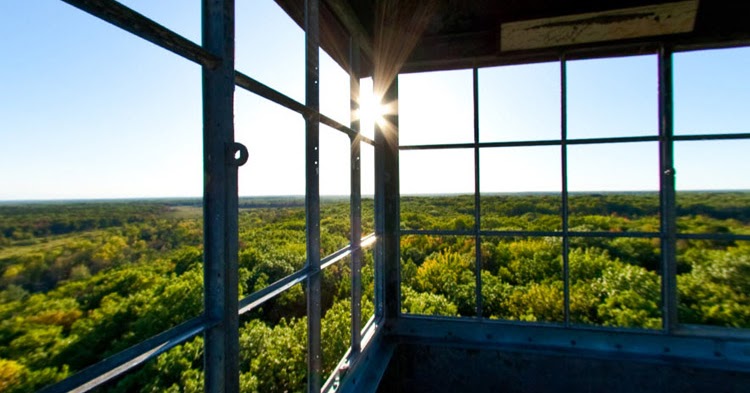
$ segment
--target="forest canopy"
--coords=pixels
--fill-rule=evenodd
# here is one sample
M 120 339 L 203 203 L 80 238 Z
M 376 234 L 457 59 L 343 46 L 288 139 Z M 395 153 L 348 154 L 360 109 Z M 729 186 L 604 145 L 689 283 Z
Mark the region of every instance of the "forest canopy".
M 156 200 L 152 201 L 67 202 L 0 205 L 0 391 L 31 392 L 202 313 L 203 302 L 202 205 L 196 200 Z M 489 233 L 477 239 L 473 236 L 475 209 L 473 196 L 402 196 L 401 201 L 401 226 L 412 233 L 401 235 L 401 310 L 406 313 L 456 317 L 476 315 L 477 254 L 481 275 L 482 315 L 491 319 L 556 323 L 564 320 L 564 259 L 569 262 L 570 318 L 574 324 L 661 329 L 661 258 L 659 199 L 654 193 L 571 194 L 568 239 L 559 235 L 562 226 L 561 199 L 555 194 L 483 195 L 480 201 L 480 229 Z M 677 281 L 680 323 L 750 328 L 750 241 L 694 237 L 677 240 Z M 306 367 L 306 306 L 304 286 L 299 284 L 241 317 L 240 339 L 242 391 L 300 391 L 304 388 Z M 243 297 L 301 269 L 305 262 L 305 213 L 300 200 L 290 199 L 243 199 L 240 203 L 239 291 Z M 678 195 L 677 221 L 679 234 L 750 235 L 750 192 L 688 193 Z M 202 337 L 196 337 L 106 386 L 101 391 L 203 391 Z M 323 372 L 330 373 L 349 346 L 350 261 L 344 259 L 325 270 L 323 278 Z M 321 207 L 321 253 L 327 256 L 350 242 L 349 201 L 325 198 Z M 373 252 L 367 251 L 363 263 L 363 320 L 373 314 Z M 363 202 L 363 234 L 373 232 L 372 200 Z M 441 236 L 418 233 L 430 229 L 450 229 L 467 235 Z M 502 235 L 503 231 L 527 231 L 525 236 Z M 595 231 L 613 236 L 582 236 Z

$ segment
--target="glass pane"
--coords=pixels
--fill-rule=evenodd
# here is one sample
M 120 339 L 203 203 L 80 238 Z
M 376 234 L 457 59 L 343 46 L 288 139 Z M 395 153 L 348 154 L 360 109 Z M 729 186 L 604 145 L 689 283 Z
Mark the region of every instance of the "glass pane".
M 375 315 L 375 279 L 374 256 L 374 251 L 375 245 L 374 244 L 363 250 L 362 271 L 362 309 L 361 313 L 362 317 L 362 327 L 364 330 L 366 322 L 370 320 Z
M 236 1 L 235 18 L 235 69 L 302 103 L 305 103 L 305 44 L 303 31 L 273 0 Z M 259 37 L 273 37 L 273 39 L 259 39 Z
M 677 197 L 678 231 L 690 233 L 710 233 L 719 234 L 723 233 L 750 234 L 750 179 L 746 175 L 750 170 L 750 160 L 747 154 L 750 149 L 750 140 L 738 140 L 734 141 L 697 141 L 675 142 L 675 157 Z
M 744 241 L 698 240 L 679 240 L 678 245 L 678 274 L 677 278 L 679 322 L 685 324 L 700 324 L 714 326 L 750 328 L 750 283 L 748 279 L 750 270 L 750 242 Z
M 304 200 L 298 197 L 253 197 L 255 198 L 240 198 L 239 229 L 240 249 L 239 253 L 240 287 L 242 293 L 248 295 L 264 288 L 276 281 L 302 268 L 306 260 L 306 245 Z
M 334 369 L 349 348 L 351 341 L 351 258 L 347 257 L 328 267 L 324 272 L 322 286 L 322 297 L 321 301 L 323 317 L 322 322 L 322 349 L 323 375 L 329 375 Z
M 574 61 L 567 62 L 567 135 L 569 139 L 658 135 L 658 70 L 657 57 L 653 55 Z
M 345 126 L 350 126 L 350 79 L 349 74 L 345 71 L 325 52 L 321 48 L 320 53 L 320 112 Z
M 35 391 L 162 331 L 203 313 L 202 227 L 201 211 L 202 177 L 201 67 L 61 2 L 0 4 L 0 31 L 5 37 L 2 47 L 21 56 L 6 56 L 0 64 L 0 118 L 4 119 L 0 139 L 0 201 L 0 358 L 0 367 L 18 377 L 18 391 Z
M 306 382 L 307 368 L 307 325 L 305 292 L 302 284 L 298 284 L 265 303 L 259 308 L 240 317 L 240 381 L 241 391 L 304 391 Z
M 569 227 L 571 231 L 606 231 L 610 232 L 629 231 L 655 232 L 659 230 L 659 199 L 658 144 L 648 143 L 607 144 L 569 146 L 568 159 L 568 183 L 570 192 L 569 203 L 570 216 Z
M 474 157 L 472 149 L 462 149 L 458 150 L 422 150 L 400 151 L 401 224 L 403 228 L 416 229 L 463 229 L 470 230 L 474 224 L 474 203 L 473 199 L 474 185 Z
M 409 235 L 401 237 L 401 311 L 410 314 L 453 316 L 476 316 L 476 301 L 475 258 L 474 239 L 470 237 Z
M 171 30 L 196 43 L 200 44 L 201 40 L 201 3 L 197 1 L 171 0 L 152 1 L 148 0 L 118 0 L 118 2 L 123 4 Z
M 362 232 L 363 236 L 374 232 L 374 150 L 373 146 L 365 143 L 361 143 L 361 167 L 361 184 L 362 206 Z
M 247 147 L 249 159 L 246 164 L 239 168 L 239 196 L 271 196 L 294 195 L 300 197 L 305 195 L 305 123 L 303 118 L 294 112 L 241 89 L 236 89 L 235 94 L 235 139 Z
M 351 150 L 350 139 L 346 134 L 321 124 L 320 137 L 320 169 L 321 217 L 321 256 L 325 256 L 349 244 L 350 233 L 350 181 L 351 175 L 350 170 Z
M 398 104 L 399 112 L 399 143 L 402 145 L 474 142 L 473 109 L 473 82 L 471 69 L 470 70 L 448 71 L 398 75 L 399 93 Z
M 374 134 L 375 124 L 382 114 L 383 108 L 382 110 L 380 99 L 375 97 L 373 87 L 372 78 L 364 78 L 360 80 L 360 98 L 358 114 L 358 118 L 360 121 L 360 131 L 362 135 L 371 139 L 374 139 Z
M 570 243 L 569 265 L 570 269 L 570 315 L 573 323 L 619 327 L 628 327 L 652 329 L 661 329 L 661 288 L 660 265 L 660 243 L 658 239 L 624 238 L 609 239 L 603 238 L 571 238 Z
M 497 148 L 485 148 L 480 151 L 481 228 L 488 230 L 562 230 L 561 211 L 561 170 L 560 147 L 548 147 Z
M 560 120 L 561 108 L 560 66 L 558 62 L 523 65 L 483 68 L 479 70 L 479 122 L 481 142 L 540 140 L 561 139 L 561 124 Z
M 750 113 L 747 109 L 747 104 L 750 100 L 750 76 L 746 73 L 750 66 L 750 48 L 740 48 L 686 52 L 674 54 L 674 129 L 676 135 L 695 134 L 750 133 Z
M 560 238 L 553 237 L 525 238 L 485 237 L 482 240 L 482 280 L 483 314 L 488 318 L 540 322 L 562 322 L 564 318 L 564 287 L 562 279 L 562 242 Z

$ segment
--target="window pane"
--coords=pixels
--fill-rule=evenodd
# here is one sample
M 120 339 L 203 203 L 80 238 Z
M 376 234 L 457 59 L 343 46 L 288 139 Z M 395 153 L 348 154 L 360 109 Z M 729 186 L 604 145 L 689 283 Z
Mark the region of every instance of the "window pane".
M 401 224 L 402 228 L 417 229 L 452 229 L 471 230 L 474 224 L 474 201 L 473 197 L 474 185 L 474 161 L 472 148 L 459 150 L 417 150 L 400 152 Z
M 452 316 L 476 316 L 475 269 L 475 261 L 474 238 L 459 236 L 447 236 L 443 237 L 420 235 L 409 235 L 401 237 L 401 312 L 412 314 Z
M 401 145 L 473 142 L 474 138 L 473 113 L 473 91 L 472 72 L 467 70 L 398 75 L 399 91 L 398 105 L 399 109 L 399 141 Z
M 750 328 L 750 283 L 747 278 L 750 270 L 750 241 L 679 240 L 678 245 L 678 272 L 677 281 L 679 306 L 678 307 L 680 324 L 699 324 L 716 326 Z
M 303 391 L 306 383 L 307 367 L 307 328 L 305 291 L 302 284 L 297 284 L 278 296 L 268 301 L 258 308 L 240 317 L 240 383 L 242 391 Z
M 323 318 L 321 322 L 322 328 L 322 351 L 323 375 L 329 375 L 334 369 L 349 348 L 351 340 L 351 257 L 346 257 L 325 269 L 322 280 L 321 298 Z
M 365 235 L 374 232 L 374 147 L 365 143 L 361 143 L 361 183 L 362 205 L 362 234 Z
M 351 145 L 348 135 L 327 126 L 321 125 L 320 132 L 320 159 L 319 174 L 321 199 L 320 204 L 321 224 L 320 228 L 321 234 L 321 256 L 324 257 L 349 244 L 351 232 L 350 215 Z
M 480 150 L 481 228 L 489 230 L 542 230 L 547 231 L 562 230 L 561 211 L 561 170 L 560 147 L 546 147 L 496 148 L 484 148 Z
M 569 227 L 571 231 L 638 231 L 653 232 L 659 230 L 659 209 L 658 144 L 649 142 L 647 143 L 633 143 L 582 145 L 568 146 L 568 183 L 570 192 L 569 203 L 570 218 Z
M 560 139 L 561 132 L 560 113 L 561 115 L 560 66 L 558 62 L 537 64 L 483 68 L 479 70 L 479 114 L 480 142 L 487 142 Z
M 485 237 L 482 241 L 482 281 L 483 313 L 484 317 L 532 322 L 562 322 L 564 318 L 564 293 L 562 261 L 562 243 L 560 238 L 551 237 L 527 238 L 513 238 Z
M 320 53 L 320 112 L 332 119 L 346 126 L 350 126 L 350 78 L 348 73 L 325 52 L 321 48 Z
M 698 233 L 731 233 L 750 234 L 750 179 L 747 175 L 750 171 L 750 160 L 747 154 L 750 149 L 750 140 L 738 140 L 736 141 L 688 141 L 675 143 L 675 158 L 677 197 L 678 228 L 679 232 Z
M 118 2 L 123 4 L 171 30 L 196 43 L 200 44 L 201 40 L 201 3 L 197 1 L 171 0 L 152 1 L 148 0 L 118 0 Z
M 569 265 L 570 289 L 570 314 L 572 323 L 620 327 L 628 327 L 654 329 L 661 329 L 661 289 L 660 266 L 660 243 L 658 239 L 624 238 L 609 239 L 603 238 L 571 238 L 570 243 Z
M 305 103 L 305 44 L 303 31 L 273 0 L 257 0 L 253 1 L 236 1 L 235 19 L 235 30 L 236 45 L 235 52 L 235 68 L 239 71 L 302 103 Z M 258 56 L 263 56 L 266 61 L 258 61 Z M 273 37 L 273 39 L 257 39 L 260 37 Z
M 750 67 L 750 48 L 741 48 L 687 52 L 674 54 L 674 129 L 676 135 L 695 134 L 750 133 L 750 112 L 747 107 L 750 100 L 750 76 L 747 72 Z
M 249 159 L 246 164 L 239 168 L 239 196 L 271 196 L 290 195 L 303 196 L 305 192 L 305 120 L 296 113 L 241 89 L 236 89 L 235 94 L 235 139 L 247 147 Z
M 22 384 L 17 391 L 34 391 L 83 369 L 115 353 L 203 313 L 202 224 L 201 67 L 61 2 L 0 4 L 0 26 L 4 49 L 17 55 L 4 57 L 0 65 L 0 116 L 3 122 L 0 138 L 0 200 L 7 200 L 0 207 L 0 354 L 4 370 L 19 371 Z M 175 13 L 174 20 L 182 21 L 183 14 Z
M 652 55 L 628 57 L 573 61 L 567 62 L 567 135 L 569 139 L 658 135 L 658 70 L 657 57 Z
M 302 268 L 306 261 L 306 244 L 304 200 L 300 197 L 251 197 L 240 199 L 239 226 L 239 262 L 240 278 L 239 283 L 241 292 L 247 295 L 258 291 Z
M 360 81 L 360 101 L 359 103 L 358 118 L 360 122 L 360 133 L 364 136 L 374 140 L 375 130 L 375 123 L 382 111 L 379 100 L 375 97 L 373 87 L 372 78 L 362 78 Z

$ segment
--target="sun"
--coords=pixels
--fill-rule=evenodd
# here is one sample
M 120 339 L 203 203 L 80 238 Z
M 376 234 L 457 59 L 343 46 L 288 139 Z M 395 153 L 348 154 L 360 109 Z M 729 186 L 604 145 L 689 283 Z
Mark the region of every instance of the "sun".
M 386 121 L 385 117 L 388 113 L 387 105 L 385 105 L 380 101 L 383 100 L 371 91 L 372 90 L 363 89 L 360 94 L 358 117 L 360 121 L 360 126 L 363 130 L 368 129 L 377 125 L 383 127 Z

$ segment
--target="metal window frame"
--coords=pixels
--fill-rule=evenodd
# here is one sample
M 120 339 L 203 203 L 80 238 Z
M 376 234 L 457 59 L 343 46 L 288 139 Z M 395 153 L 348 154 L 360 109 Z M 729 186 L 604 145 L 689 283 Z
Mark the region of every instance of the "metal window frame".
M 204 171 L 210 180 L 204 188 L 204 314 L 192 319 L 86 368 L 64 380 L 44 388 L 42 392 L 85 392 L 123 375 L 162 353 L 201 334 L 205 335 L 204 362 L 206 392 L 239 392 L 239 335 L 238 316 L 255 308 L 301 282 L 307 281 L 308 327 L 308 392 L 319 392 L 321 388 L 321 277 L 326 268 L 350 256 L 352 270 L 352 315 L 351 348 L 344 357 L 350 361 L 379 339 L 380 322 L 373 317 L 361 328 L 361 278 L 362 250 L 379 245 L 375 233 L 363 237 L 361 227 L 361 196 L 360 143 L 366 143 L 376 147 L 376 156 L 382 153 L 373 139 L 361 135 L 355 114 L 358 109 L 359 79 L 358 61 L 360 54 L 357 42 L 351 39 L 351 124 L 346 126 L 321 113 L 319 106 L 319 53 L 320 47 L 319 0 L 307 0 L 305 12 L 306 100 L 303 104 L 234 69 L 234 0 L 204 0 L 202 12 L 203 44 L 198 45 L 145 16 L 114 0 L 61 0 L 79 9 L 201 66 L 203 71 L 204 149 Z M 306 193 L 305 197 L 307 261 L 303 268 L 238 301 L 238 199 L 237 170 L 247 159 L 246 148 L 234 140 L 233 99 L 235 85 L 301 115 L 306 122 Z M 318 172 L 319 166 L 319 127 L 321 123 L 349 136 L 351 143 L 351 186 L 350 203 L 351 241 L 349 245 L 323 258 L 320 254 L 320 201 Z M 376 204 L 376 211 L 383 207 Z
M 562 239 L 564 308 L 563 321 L 542 323 L 543 326 L 557 326 L 587 330 L 646 332 L 656 332 L 675 336 L 750 337 L 750 330 L 710 326 L 679 324 L 677 316 L 676 253 L 676 241 L 683 239 L 749 241 L 750 235 L 735 234 L 687 233 L 677 231 L 675 175 L 673 157 L 674 141 L 749 140 L 750 133 L 736 133 L 681 135 L 673 135 L 673 92 L 672 57 L 674 53 L 711 49 L 694 47 L 679 50 L 665 45 L 659 45 L 633 56 L 657 56 L 658 96 L 658 135 L 568 139 L 567 134 L 567 70 L 568 54 L 563 51 L 557 60 L 560 65 L 560 108 L 561 114 L 560 139 L 546 140 L 524 140 L 497 142 L 479 142 L 478 68 L 472 68 L 474 127 L 474 141 L 465 143 L 415 144 L 399 146 L 399 151 L 456 149 L 474 149 L 474 228 L 469 230 L 413 229 L 398 228 L 398 235 L 473 236 L 475 240 L 476 309 L 478 318 L 482 319 L 481 278 L 481 239 L 485 237 L 556 237 Z M 570 279 L 569 264 L 570 238 L 600 238 L 644 238 L 659 239 L 661 246 L 662 276 L 661 287 L 662 328 L 658 330 L 634 328 L 618 328 L 570 323 Z M 602 145 L 638 142 L 656 142 L 659 147 L 659 194 L 660 228 L 658 232 L 579 232 L 569 230 L 568 145 Z M 561 205 L 562 231 L 497 231 L 481 229 L 480 174 L 479 156 L 483 148 L 524 147 L 531 146 L 559 146 L 561 150 Z M 414 315 L 403 315 L 408 320 L 451 320 L 456 318 L 433 317 Z M 492 321 L 495 326 L 514 326 L 518 324 L 534 326 L 539 324 L 509 321 Z M 598 55 L 595 50 L 589 54 L 590 58 L 609 58 L 608 54 Z M 573 51 L 575 60 L 587 59 L 585 55 Z M 420 322 L 397 322 L 396 325 L 410 326 Z M 397 334 L 413 335 L 414 328 L 407 332 L 401 331 Z M 464 316 L 457 319 L 469 320 Z

